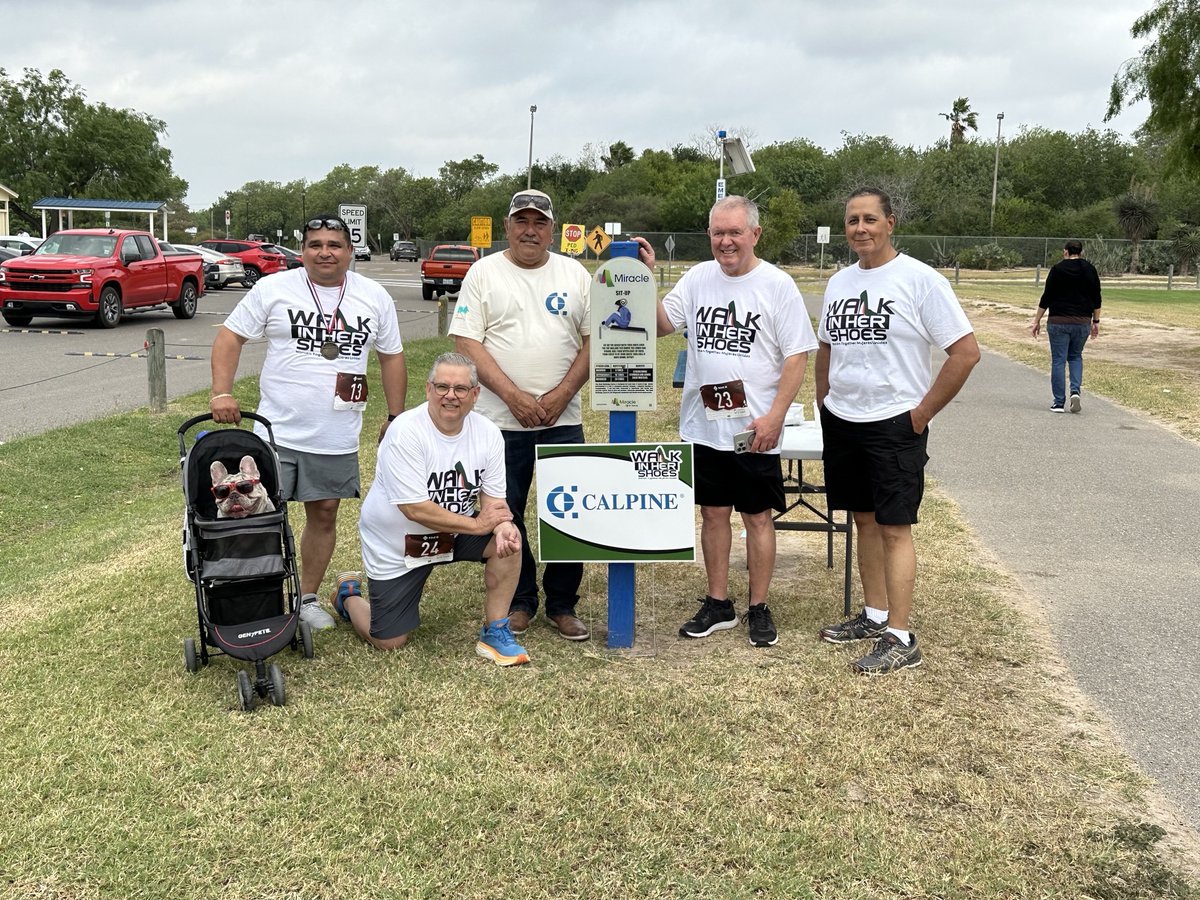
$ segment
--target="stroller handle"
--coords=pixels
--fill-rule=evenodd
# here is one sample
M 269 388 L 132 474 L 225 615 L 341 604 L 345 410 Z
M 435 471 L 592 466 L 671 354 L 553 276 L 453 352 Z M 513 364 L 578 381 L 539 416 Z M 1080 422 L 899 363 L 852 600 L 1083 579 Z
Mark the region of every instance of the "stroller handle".
M 178 428 L 177 433 L 181 458 L 186 454 L 186 433 L 195 426 L 207 421 L 215 421 L 211 413 L 205 413 L 193 417 L 187 420 Z M 272 448 L 277 450 L 274 438 L 271 422 L 265 417 L 251 411 L 241 411 L 242 419 L 249 419 L 263 424 L 268 432 L 267 439 Z

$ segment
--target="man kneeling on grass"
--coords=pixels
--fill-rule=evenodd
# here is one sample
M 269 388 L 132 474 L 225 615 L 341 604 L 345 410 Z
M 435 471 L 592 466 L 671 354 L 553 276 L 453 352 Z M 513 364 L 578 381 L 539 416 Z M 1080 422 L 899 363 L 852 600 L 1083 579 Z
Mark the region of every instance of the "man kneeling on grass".
M 473 410 L 479 391 L 477 372 L 469 357 L 447 352 L 436 359 L 426 385 L 427 402 L 400 415 L 387 430 L 379 449 L 375 479 L 362 505 L 359 527 L 370 602 L 362 595 L 360 573 L 341 574 L 331 604 L 365 641 L 382 650 L 399 649 L 419 623 L 419 600 L 433 566 L 463 560 L 485 561 L 485 622 L 476 645 L 476 653 L 504 667 L 529 662 L 527 653 L 510 632 L 507 615 L 519 576 L 521 538 L 505 500 L 505 450 L 500 429 Z

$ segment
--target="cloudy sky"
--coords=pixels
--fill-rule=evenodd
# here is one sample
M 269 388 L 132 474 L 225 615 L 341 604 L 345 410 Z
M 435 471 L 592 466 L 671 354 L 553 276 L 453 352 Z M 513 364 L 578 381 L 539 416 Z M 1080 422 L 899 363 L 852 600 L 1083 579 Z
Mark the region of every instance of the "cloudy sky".
M 943 113 L 962 95 L 979 114 L 981 137 L 993 141 L 1000 111 L 1006 136 L 1033 125 L 1068 131 L 1109 127 L 1128 137 L 1147 114 L 1136 106 L 1105 127 L 1103 120 L 1109 84 L 1118 67 L 1141 50 L 1128 29 L 1151 0 L 1094 0 L 1087 4 L 1054 0 L 861 0 L 848 6 L 833 0 L 616 2 L 331 0 L 252 3 L 243 0 L 1 1 L 4 42 L 0 65 L 14 78 L 26 67 L 61 70 L 95 102 L 136 109 L 165 120 L 176 173 L 189 182 L 188 203 L 199 210 L 249 181 L 318 180 L 338 163 L 404 168 L 416 175 L 435 176 L 441 163 L 481 154 L 504 172 L 524 172 L 529 151 L 530 105 L 535 104 L 533 156 L 572 160 L 622 139 L 637 151 L 692 143 L 710 126 L 745 131 L 753 148 L 800 137 L 834 150 L 845 133 L 887 134 L 900 143 L 927 147 L 948 133 Z

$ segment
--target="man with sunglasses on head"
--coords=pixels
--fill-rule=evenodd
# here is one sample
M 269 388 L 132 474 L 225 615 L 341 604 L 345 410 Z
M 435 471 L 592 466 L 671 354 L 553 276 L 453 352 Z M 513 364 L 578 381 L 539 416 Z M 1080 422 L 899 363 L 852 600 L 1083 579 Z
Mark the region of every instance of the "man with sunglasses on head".
M 518 636 L 528 628 L 539 606 L 537 568 L 529 548 L 524 516 L 534 471 L 537 445 L 584 443 L 579 392 L 589 375 L 590 306 L 591 274 L 575 259 L 550 253 L 555 218 L 551 198 L 539 190 L 520 190 L 513 196 L 504 223 L 508 247 L 503 253 L 488 255 L 469 267 L 449 331 L 456 339 L 456 349 L 475 363 L 482 386 L 477 409 L 500 427 L 506 447 L 507 501 L 522 539 L 520 577 L 509 613 L 509 628 Z M 584 567 L 578 563 L 548 563 L 542 576 L 546 617 L 562 638 L 574 641 L 588 640 L 591 631 L 575 612 Z
M 362 596 L 359 573 L 341 575 L 333 600 L 334 609 L 352 624 L 359 637 L 379 650 L 395 650 L 403 647 L 420 622 L 419 605 L 427 579 L 435 566 L 460 561 L 484 562 L 485 619 L 476 644 L 476 654 L 503 667 L 528 663 L 530 657 L 509 630 L 508 611 L 519 573 L 521 537 L 505 501 L 504 442 L 496 425 L 472 411 L 479 395 L 477 372 L 468 357 L 446 352 L 434 360 L 425 387 L 426 402 L 397 418 L 380 445 L 375 479 L 362 506 L 359 526 L 370 601 Z
M 242 347 L 249 340 L 267 340 L 267 349 L 260 380 L 260 401 L 257 412 L 270 420 L 281 463 L 281 497 L 304 503 L 305 524 L 300 543 L 301 619 L 317 630 L 334 626 L 334 620 L 319 604 L 318 595 L 336 544 L 336 518 L 341 499 L 359 496 L 358 445 L 368 395 L 367 374 L 368 354 L 373 347 L 378 357 L 388 416 L 379 429 L 381 438 L 389 422 L 404 411 L 407 376 L 402 341 L 393 300 L 382 286 L 350 270 L 354 250 L 348 225 L 338 216 L 322 214 L 303 223 L 303 267 L 261 278 L 228 316 L 214 340 L 211 363 L 213 396 L 209 408 L 216 423 L 240 423 L 240 407 L 232 392 Z M 266 428 L 256 422 L 254 430 L 266 438 Z

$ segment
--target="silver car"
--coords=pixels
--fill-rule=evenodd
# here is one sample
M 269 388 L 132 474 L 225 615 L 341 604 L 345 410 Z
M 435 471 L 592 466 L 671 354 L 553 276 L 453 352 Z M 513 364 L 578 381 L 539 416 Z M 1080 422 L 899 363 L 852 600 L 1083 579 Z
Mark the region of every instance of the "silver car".
M 221 290 L 231 283 L 247 285 L 244 265 L 240 259 L 228 256 L 205 247 L 191 245 L 175 244 L 175 249 L 182 252 L 198 254 L 204 259 L 205 282 L 207 288 Z

